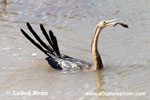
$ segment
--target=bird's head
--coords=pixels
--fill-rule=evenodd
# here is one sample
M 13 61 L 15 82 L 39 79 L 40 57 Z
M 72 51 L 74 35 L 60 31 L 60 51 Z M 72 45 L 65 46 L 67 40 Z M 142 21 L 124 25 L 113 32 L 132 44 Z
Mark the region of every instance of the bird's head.
M 106 21 L 102 21 L 96 25 L 98 26 L 96 27 L 103 28 L 107 26 L 113 25 L 114 27 L 119 24 L 120 25 L 124 27 L 124 28 L 128 28 L 128 25 L 124 22 L 126 21 L 118 21 L 118 19 L 114 19 Z

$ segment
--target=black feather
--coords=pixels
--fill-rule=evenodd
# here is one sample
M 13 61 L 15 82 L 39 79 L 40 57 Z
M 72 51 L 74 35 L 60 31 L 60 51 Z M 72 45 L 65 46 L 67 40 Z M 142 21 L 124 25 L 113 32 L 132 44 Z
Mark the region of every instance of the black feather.
M 62 70 L 62 68 L 55 59 L 47 57 L 46 59 L 51 66 L 51 67 L 55 69 Z
M 49 43 L 53 48 L 53 46 L 52 41 L 50 39 L 43 25 L 41 24 L 40 23 L 40 27 L 42 31 L 42 32 Z
M 28 22 L 27 21 L 27 26 L 30 31 L 33 35 L 43 47 L 49 51 L 54 55 L 54 54 L 50 48 L 48 48 L 48 47 L 40 38 L 36 33 Z
M 57 38 L 56 38 L 51 30 L 49 30 L 49 33 L 53 46 L 54 47 L 56 52 L 59 57 L 60 55 L 60 53 L 57 41 Z
M 32 39 L 22 28 L 21 31 L 26 38 L 32 43 L 39 49 L 43 52 L 48 56 L 51 58 L 51 57 L 48 53 L 48 51 L 44 50 L 41 46 Z

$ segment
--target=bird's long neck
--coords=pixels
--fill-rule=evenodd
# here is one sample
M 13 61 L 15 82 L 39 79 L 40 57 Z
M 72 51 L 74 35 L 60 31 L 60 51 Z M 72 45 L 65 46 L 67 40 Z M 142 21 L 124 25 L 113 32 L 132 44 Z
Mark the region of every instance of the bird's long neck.
M 102 28 L 100 28 L 97 26 L 96 25 L 95 33 L 92 41 L 91 48 L 93 58 L 94 62 L 94 66 L 92 68 L 93 70 L 102 69 L 103 68 L 103 64 L 101 58 L 101 57 L 97 49 L 98 39 L 99 36 L 101 31 L 102 31 Z

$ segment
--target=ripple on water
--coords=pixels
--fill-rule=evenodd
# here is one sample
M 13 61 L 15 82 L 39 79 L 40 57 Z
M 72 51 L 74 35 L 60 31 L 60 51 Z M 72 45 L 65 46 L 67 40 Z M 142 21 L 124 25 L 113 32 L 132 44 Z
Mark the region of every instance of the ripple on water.
M 8 2 L 7 6 L 0 10 L 0 57 L 1 55 L 0 64 L 0 78 L 1 76 L 0 85 L 0 99 L 19 99 L 15 96 L 7 96 L 5 91 L 25 91 L 29 90 L 32 91 L 36 90 L 40 91 L 42 90 L 47 91 L 50 95 L 41 97 L 37 96 L 20 96 L 20 98 L 30 100 L 49 99 L 58 100 L 61 98 L 67 100 L 93 100 L 100 99 L 104 100 L 108 99 L 121 100 L 145 100 L 149 98 L 150 82 L 149 77 L 150 53 L 149 32 L 150 30 L 149 25 L 150 21 L 149 16 L 149 0 L 142 0 L 137 2 L 137 0 L 123 0 L 119 2 L 115 0 L 109 1 L 111 0 L 76 0 L 72 1 L 64 0 L 39 0 L 35 1 L 31 0 L 14 0 Z M 38 25 L 40 23 L 44 24 L 45 28 L 53 30 L 58 40 L 60 47 L 60 51 L 65 54 L 92 62 L 93 60 L 90 52 L 90 42 L 93 36 L 93 32 L 97 23 L 102 20 L 112 19 L 114 18 L 119 18 L 125 20 L 129 25 L 129 29 L 124 29 L 121 27 L 108 27 L 102 31 L 98 45 L 105 67 L 102 71 L 94 72 L 62 73 L 64 72 L 57 71 L 51 68 L 44 59 L 46 56 L 37 49 L 28 41 L 24 38 L 19 29 L 22 28 L 27 32 L 26 22 L 31 22 L 31 23 L 38 34 L 44 39 Z M 109 92 L 117 91 L 122 92 L 124 91 L 129 92 L 137 92 L 144 91 L 148 95 L 139 97 L 133 96 L 126 97 L 118 96 L 113 97 L 109 96 L 86 96 L 85 92 L 102 92 L 100 91 Z

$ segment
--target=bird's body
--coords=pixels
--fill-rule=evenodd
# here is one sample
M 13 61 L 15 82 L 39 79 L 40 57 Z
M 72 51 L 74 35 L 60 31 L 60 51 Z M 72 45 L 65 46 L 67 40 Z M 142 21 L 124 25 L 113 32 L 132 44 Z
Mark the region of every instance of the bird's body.
M 127 27 L 127 25 L 122 22 L 112 23 L 110 23 L 116 20 L 112 20 L 108 21 L 103 21 L 98 24 L 97 25 L 95 30 L 93 39 L 91 45 L 91 49 L 94 62 L 94 64 L 91 64 L 79 59 L 68 56 L 60 53 L 58 45 L 57 40 L 52 31 L 50 29 L 48 34 L 41 23 L 40 27 L 42 31 L 42 32 L 49 44 L 50 45 L 45 44 L 36 33 L 32 28 L 30 24 L 28 22 L 27 25 L 28 28 L 32 34 L 37 40 L 40 43 L 35 42 L 22 28 L 21 31 L 26 38 L 31 42 L 38 48 L 48 56 L 46 59 L 51 66 L 52 68 L 60 70 L 71 71 L 78 71 L 82 70 L 86 71 L 89 70 L 93 70 L 102 69 L 103 67 L 103 65 L 101 57 L 97 49 L 98 39 L 99 35 L 103 28 L 107 26 L 112 25 L 116 26 L 118 24 L 122 25 L 123 27 Z
M 77 71 L 84 70 L 85 71 L 90 70 L 93 65 L 82 60 L 76 58 L 70 57 L 66 56 L 68 57 L 65 56 L 60 57 L 62 58 L 56 58 L 56 59 L 48 57 L 46 59 L 51 66 L 56 69 L 56 68 L 66 71 Z

